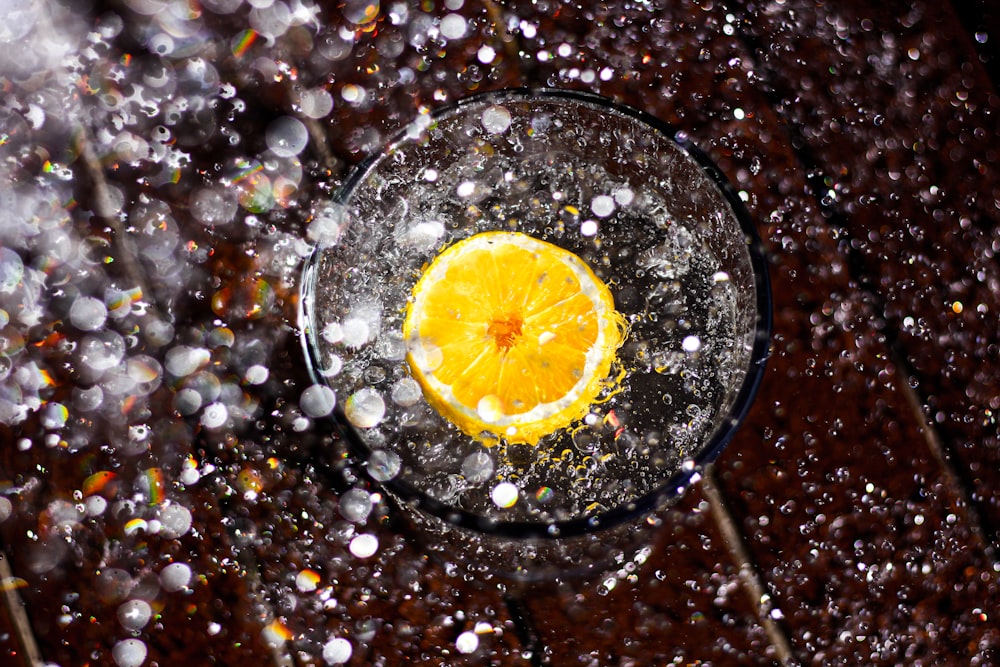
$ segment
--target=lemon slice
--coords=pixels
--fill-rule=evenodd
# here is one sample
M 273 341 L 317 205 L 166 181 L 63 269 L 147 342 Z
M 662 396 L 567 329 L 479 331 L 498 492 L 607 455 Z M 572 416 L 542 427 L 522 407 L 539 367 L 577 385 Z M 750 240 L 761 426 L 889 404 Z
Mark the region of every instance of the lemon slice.
M 536 444 L 539 439 L 584 417 L 603 390 L 613 383 L 607 378 L 625 334 L 625 320 L 615 309 L 610 290 L 577 255 L 554 245 L 517 232 L 482 232 L 445 248 L 427 267 L 413 289 L 403 325 L 408 365 L 429 404 L 467 434 L 484 440 L 501 436 L 511 443 Z

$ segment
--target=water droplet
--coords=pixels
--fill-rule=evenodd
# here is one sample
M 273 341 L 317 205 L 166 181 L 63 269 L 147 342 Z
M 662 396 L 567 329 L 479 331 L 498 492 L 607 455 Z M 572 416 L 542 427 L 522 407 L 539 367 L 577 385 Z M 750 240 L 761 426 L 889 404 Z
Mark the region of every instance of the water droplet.
M 307 90 L 302 92 L 299 98 L 299 106 L 303 115 L 309 118 L 316 119 L 324 118 L 330 114 L 334 107 L 333 99 L 330 93 L 324 89 L 320 88 Z
M 216 402 L 205 407 L 200 422 L 205 428 L 212 429 L 220 428 L 225 425 L 229 417 L 229 412 L 227 407 L 224 403 Z
M 341 342 L 348 347 L 356 348 L 360 347 L 369 340 L 370 330 L 368 323 L 364 319 L 358 318 L 349 318 L 343 324 L 341 328 L 342 336 Z
M 465 18 L 460 15 L 455 13 L 451 13 L 443 17 L 440 24 L 440 31 L 443 36 L 449 39 L 461 39 L 467 34 L 467 24 Z
M 383 450 L 374 450 L 369 458 L 367 465 L 367 469 L 372 478 L 378 481 L 387 481 L 393 478 L 399 473 L 401 466 L 401 458 L 394 452 Z
M 87 516 L 94 517 L 101 516 L 106 510 L 107 506 L 107 502 L 104 497 L 97 495 L 96 495 L 85 498 L 84 505 Z
M 491 456 L 487 453 L 482 451 L 477 451 L 467 456 L 463 461 L 461 469 L 462 475 L 471 482 L 476 483 L 482 483 L 488 481 L 493 474 L 494 464 Z
M 324 385 L 312 385 L 304 390 L 300 398 L 299 404 L 303 413 L 312 418 L 320 418 L 329 415 L 332 411 L 336 402 L 336 398 L 332 389 Z
M 518 487 L 509 482 L 501 482 L 494 487 L 491 493 L 491 497 L 494 504 L 501 508 L 509 508 L 514 506 L 518 500 L 519 492 Z
M 130 630 L 140 630 L 146 626 L 152 615 L 152 610 L 150 606 L 146 601 L 137 599 L 127 601 L 121 604 L 117 610 L 117 615 L 120 622 L 124 627 Z
M 594 215 L 603 218 L 610 216 L 613 212 L 615 207 L 615 201 L 612 196 L 604 195 L 599 195 L 592 200 L 591 205 L 591 209 Z
M 103 301 L 92 297 L 80 297 L 74 300 L 69 312 L 70 322 L 79 329 L 85 331 L 94 331 L 103 327 L 106 321 L 108 311 Z
M 269 374 L 269 370 L 265 365 L 255 364 L 248 368 L 245 373 L 244 378 L 247 383 L 253 385 L 260 385 L 267 381 Z
M 157 518 L 161 524 L 160 531 L 160 535 L 169 539 L 173 539 L 184 535 L 190 530 L 192 523 L 192 515 L 190 511 L 187 507 L 174 503 L 162 506 L 157 513 Z
M 372 510 L 372 501 L 371 494 L 367 491 L 363 489 L 351 489 L 343 494 L 340 499 L 339 508 L 341 515 L 346 519 L 354 523 L 359 523 L 365 521 Z
M 701 347 L 701 341 L 699 337 L 691 335 L 684 338 L 682 342 L 682 349 L 686 352 L 690 353 L 697 352 Z
M 365 388 L 356 392 L 349 397 L 345 405 L 345 415 L 352 425 L 359 428 L 371 428 L 379 424 L 385 416 L 386 407 L 383 399 L 376 389 Z
M 164 591 L 171 592 L 176 592 L 186 588 L 191 581 L 192 575 L 190 566 L 185 563 L 176 562 L 166 566 L 159 574 L 159 579 L 160 585 Z
M 474 631 L 465 631 L 458 636 L 455 643 L 457 651 L 461 654 L 467 655 L 475 652 L 479 646 L 479 638 Z
M 489 64 L 493 62 L 496 57 L 496 51 L 490 45 L 483 45 L 477 53 L 477 58 L 481 64 Z
M 208 363 L 211 358 L 211 353 L 206 348 L 197 348 L 186 346 L 177 346 L 167 351 L 165 358 L 165 367 L 167 371 L 176 377 L 184 377 L 193 373 Z
M 233 190 L 219 187 L 197 189 L 190 198 L 190 209 L 194 218 L 205 226 L 225 225 L 233 220 L 238 209 L 238 198 Z
M 270 150 L 280 157 L 294 157 L 303 151 L 308 142 L 308 131 L 302 121 L 290 116 L 285 116 L 272 121 L 268 126 L 265 133 L 265 140 Z
M 112 331 L 102 330 L 86 336 L 81 342 L 77 350 L 81 362 L 92 370 L 99 372 L 106 371 L 117 366 L 124 358 L 126 347 L 124 339 L 118 334 Z
M 482 112 L 481 121 L 485 130 L 491 134 L 500 134 L 506 131 L 510 126 L 512 119 L 510 112 L 504 107 L 498 105 L 494 105 L 487 108 Z
M 347 0 L 343 6 L 343 15 L 346 20 L 358 25 L 362 25 L 375 19 L 378 15 L 380 8 L 379 0 Z
M 118 667 L 139 667 L 145 662 L 147 655 L 147 648 L 144 642 L 138 639 L 133 638 L 120 641 L 115 644 L 112 650 L 112 655 L 115 662 Z
M 117 568 L 104 568 L 97 573 L 96 590 L 99 596 L 105 603 L 112 603 L 124 599 L 132 590 L 134 583 L 130 575 L 124 570 Z
M 196 390 L 192 388 L 183 388 L 174 397 L 173 402 L 174 408 L 182 415 L 187 416 L 195 414 L 202 406 L 203 399 L 200 393 Z
M 351 541 L 349 547 L 351 554 L 358 558 L 364 559 L 372 556 L 377 552 L 379 544 L 376 536 L 369 533 L 364 533 L 355 536 Z
M 418 402 L 422 394 L 419 384 L 413 378 L 407 377 L 399 380 L 393 385 L 390 396 L 393 403 L 402 407 L 410 407 Z
M 43 426 L 48 429 L 58 429 L 64 427 L 69 416 L 69 411 L 65 406 L 59 403 L 49 403 L 45 408 L 43 412 L 41 421 Z
M 316 590 L 321 579 L 319 574 L 312 570 L 308 569 L 304 569 L 297 574 L 295 581 L 295 585 L 297 590 L 302 593 L 308 593 Z
M 325 662 L 329 665 L 339 665 L 347 663 L 353 652 L 352 644 L 346 639 L 342 638 L 334 638 L 327 642 L 323 648 L 322 655 Z
M 21 283 L 24 275 L 24 267 L 23 262 L 19 254 L 8 248 L 0 247 L 0 293 L 12 293 L 17 286 Z

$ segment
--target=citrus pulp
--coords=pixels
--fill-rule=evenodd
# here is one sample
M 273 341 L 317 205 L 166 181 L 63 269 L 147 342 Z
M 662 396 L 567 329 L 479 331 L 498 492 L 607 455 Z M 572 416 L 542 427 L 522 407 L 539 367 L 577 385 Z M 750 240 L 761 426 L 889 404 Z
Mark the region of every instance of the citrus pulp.
M 429 404 L 468 435 L 484 439 L 503 437 L 509 442 L 536 444 L 539 439 L 584 417 L 603 390 L 611 386 L 608 376 L 625 334 L 624 318 L 616 311 L 611 291 L 578 256 L 557 246 L 518 232 L 483 232 L 445 248 L 424 271 L 412 291 L 403 326 L 409 368 Z

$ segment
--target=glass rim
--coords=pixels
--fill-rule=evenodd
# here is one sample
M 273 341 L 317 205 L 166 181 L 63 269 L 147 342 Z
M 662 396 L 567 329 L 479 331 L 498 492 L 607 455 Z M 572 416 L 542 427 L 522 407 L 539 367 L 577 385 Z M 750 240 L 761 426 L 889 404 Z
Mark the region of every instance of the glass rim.
M 560 99 L 579 104 L 585 104 L 635 120 L 672 142 L 708 176 L 731 209 L 745 237 L 754 283 L 756 314 L 752 346 L 746 374 L 726 414 L 720 418 L 710 437 L 665 480 L 638 498 L 587 517 L 544 521 L 500 521 L 450 505 L 428 495 L 406 480 L 403 473 L 385 481 L 372 478 L 365 466 L 373 451 L 346 418 L 338 399 L 330 416 L 324 418 L 360 460 L 362 472 L 375 486 L 383 488 L 404 505 L 429 514 L 449 524 L 481 534 L 510 539 L 556 539 L 585 535 L 623 524 L 652 512 L 679 498 L 705 467 L 714 461 L 729 443 L 746 417 L 762 379 L 769 353 L 772 319 L 772 298 L 765 254 L 754 223 L 732 185 L 713 161 L 682 132 L 649 113 L 594 93 L 566 89 L 525 87 L 500 89 L 473 94 L 431 110 L 428 115 L 434 119 L 458 113 L 466 107 L 504 100 Z M 316 245 L 302 268 L 299 305 L 299 334 L 309 375 L 314 383 L 327 385 L 318 372 L 320 352 L 314 339 L 317 333 L 313 304 L 317 265 L 324 246 Z M 408 140 L 409 123 L 396 132 L 355 166 L 330 200 L 334 203 L 347 203 L 357 187 L 387 154 Z

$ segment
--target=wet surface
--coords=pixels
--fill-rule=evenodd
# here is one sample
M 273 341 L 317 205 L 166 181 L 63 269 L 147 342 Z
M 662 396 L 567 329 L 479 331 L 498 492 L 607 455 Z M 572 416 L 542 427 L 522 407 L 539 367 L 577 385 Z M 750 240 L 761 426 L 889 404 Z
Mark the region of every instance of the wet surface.
M 266 665 L 405 664 L 596 665 L 707 664 L 997 664 L 999 454 L 997 433 L 1000 200 L 994 13 L 958 14 L 945 3 L 837 3 L 835 7 L 783 0 L 736 7 L 717 2 L 596 5 L 591 9 L 556 3 L 312 3 L 130 0 L 116 4 L 5 4 L 21 18 L 0 29 L 0 538 L 12 570 L 3 578 L 0 648 L 6 664 L 25 665 L 36 650 L 48 663 L 119 665 L 256 661 Z M 476 576 L 421 546 L 315 413 L 296 326 L 299 273 L 330 198 L 351 166 L 420 112 L 475 92 L 520 85 L 565 87 L 600 93 L 669 121 L 715 160 L 745 201 L 768 251 L 775 304 L 773 347 L 760 393 L 742 429 L 715 465 L 656 525 L 649 550 L 623 556 L 601 577 L 521 585 Z

